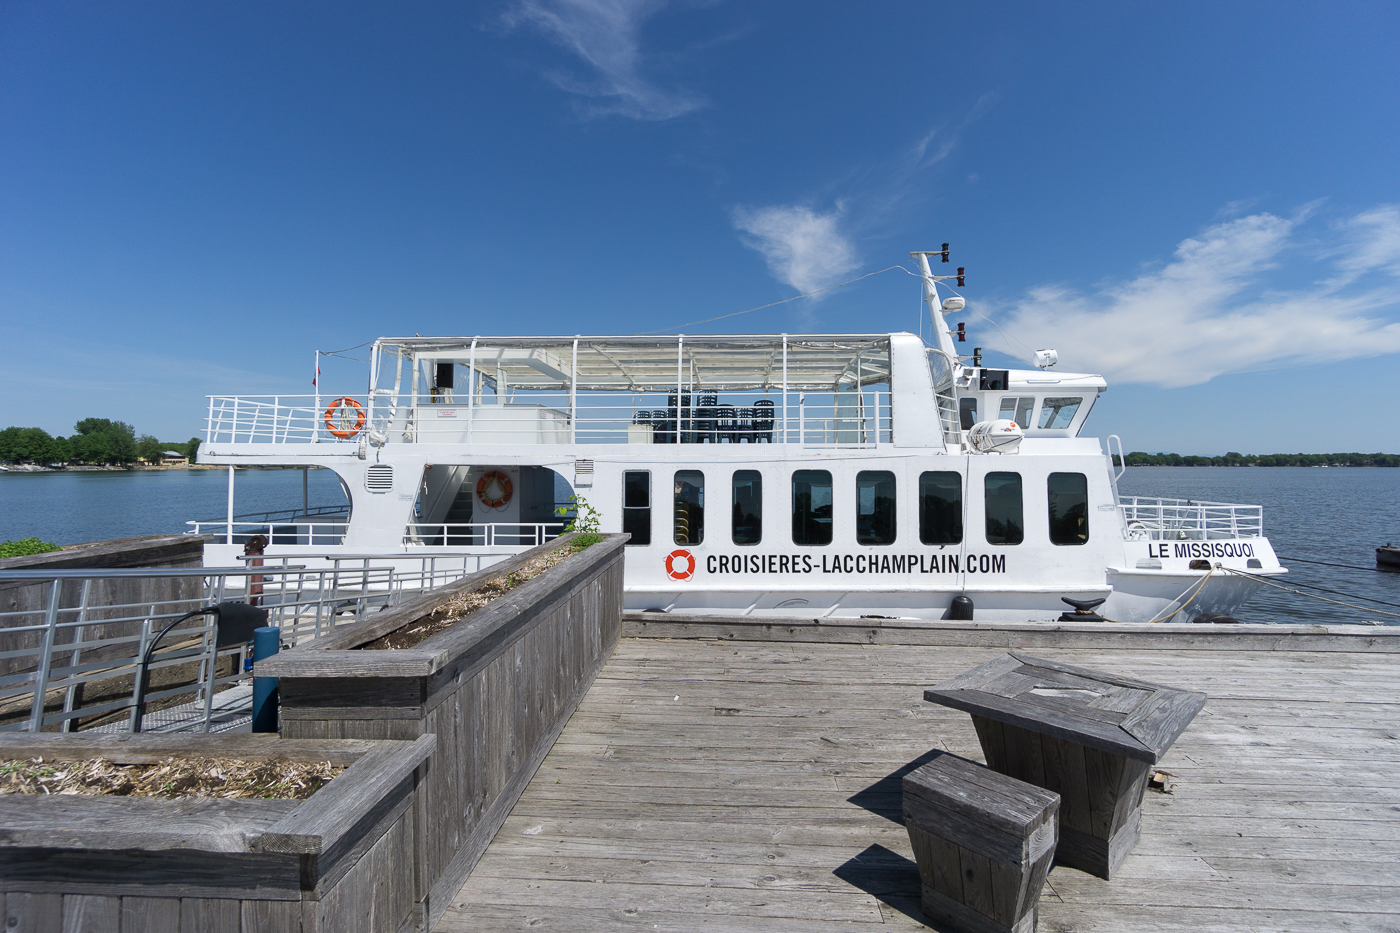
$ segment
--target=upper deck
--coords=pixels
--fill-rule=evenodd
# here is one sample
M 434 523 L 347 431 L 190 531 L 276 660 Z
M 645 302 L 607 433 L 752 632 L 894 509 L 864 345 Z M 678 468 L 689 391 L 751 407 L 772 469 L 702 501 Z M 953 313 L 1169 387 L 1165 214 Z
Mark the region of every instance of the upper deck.
M 915 447 L 957 451 L 973 421 L 1002 417 L 1016 420 L 1030 437 L 1075 437 L 1105 384 L 1099 376 L 965 368 L 910 333 L 799 335 L 382 338 L 373 344 L 364 395 L 211 396 L 206 431 L 206 444 L 323 444 L 344 453 L 343 445 L 445 444 L 449 445 L 710 444 L 768 443 L 833 448 Z

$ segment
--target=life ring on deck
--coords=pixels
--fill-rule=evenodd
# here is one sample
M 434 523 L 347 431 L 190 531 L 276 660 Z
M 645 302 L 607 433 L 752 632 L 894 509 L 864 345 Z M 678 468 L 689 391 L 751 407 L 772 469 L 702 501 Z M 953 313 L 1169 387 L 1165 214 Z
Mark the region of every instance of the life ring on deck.
M 342 397 L 331 402 L 324 412 L 324 422 L 327 429 L 335 437 L 346 439 L 356 436 L 366 425 L 366 414 L 364 409 L 354 398 Z
M 476 495 L 483 505 L 489 508 L 498 509 L 504 508 L 512 498 L 513 492 L 513 485 L 508 475 L 500 471 L 490 471 L 481 476 L 476 485 Z

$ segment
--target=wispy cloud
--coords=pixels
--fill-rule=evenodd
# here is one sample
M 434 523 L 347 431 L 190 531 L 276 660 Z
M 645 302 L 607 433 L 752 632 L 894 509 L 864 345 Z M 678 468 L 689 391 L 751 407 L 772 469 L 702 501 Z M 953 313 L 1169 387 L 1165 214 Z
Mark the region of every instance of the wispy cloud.
M 704 97 L 681 90 L 664 90 L 644 75 L 644 56 L 641 49 L 641 32 L 643 24 L 667 5 L 666 0 L 519 0 L 503 17 L 507 27 L 532 26 L 583 61 L 590 71 L 587 76 L 557 70 L 546 76 L 562 89 L 589 100 L 579 108 L 588 116 L 619 115 L 640 120 L 659 121 L 677 117 L 707 105 Z
M 745 244 L 761 253 L 774 277 L 796 289 L 801 294 L 834 284 L 860 266 L 852 241 L 840 231 L 841 210 L 820 215 L 809 208 L 800 206 L 772 206 L 758 209 L 738 208 L 733 213 L 734 226 L 742 232 Z
M 1343 245 L 1334 251 L 1337 256 L 1337 268 L 1340 274 L 1332 283 L 1335 287 L 1344 287 L 1367 273 L 1378 270 L 1386 271 L 1393 276 L 1400 275 L 1400 207 L 1386 205 L 1362 213 L 1338 225 L 1338 231 L 1343 238 Z
M 850 173 L 847 178 L 828 187 L 844 192 L 834 209 L 822 214 L 803 203 L 735 208 L 730 216 L 745 245 L 761 253 L 774 277 L 804 293 L 834 284 L 860 268 L 861 262 L 855 243 L 864 236 L 879 237 L 892 226 L 892 218 L 913 210 L 926 201 L 929 173 L 955 151 L 966 128 L 996 101 L 994 94 L 984 94 L 954 126 L 937 125 L 891 155 Z
M 1305 262 L 1306 213 L 1287 219 L 1263 212 L 1213 225 L 1179 244 L 1171 261 L 1161 268 L 1087 294 L 1058 284 L 1038 287 L 996 314 L 1008 330 L 1027 345 L 1058 348 L 1065 369 L 1101 373 L 1115 381 L 1176 387 L 1203 383 L 1225 373 L 1276 368 L 1293 363 L 1324 363 L 1400 352 L 1400 210 L 1387 204 L 1333 224 L 1333 233 L 1341 242 L 1326 256 L 1331 266 L 1328 277 L 1301 287 L 1270 287 L 1286 258 L 1291 266 Z M 988 343 L 1017 356 L 1022 352 L 999 336 Z

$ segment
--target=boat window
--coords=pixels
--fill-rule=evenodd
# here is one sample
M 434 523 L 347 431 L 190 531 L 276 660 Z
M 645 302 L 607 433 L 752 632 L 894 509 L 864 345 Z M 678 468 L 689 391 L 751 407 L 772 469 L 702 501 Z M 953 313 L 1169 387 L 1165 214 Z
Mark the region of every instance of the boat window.
M 651 502 L 650 473 L 645 471 L 629 471 L 623 473 L 623 508 L 622 531 L 631 535 L 628 546 L 645 546 L 651 544 Z
M 961 475 L 951 471 L 923 472 L 920 477 L 919 500 L 920 542 L 927 545 L 944 545 L 961 543 L 963 536 L 963 525 Z
M 758 471 L 742 470 L 733 473 L 732 490 L 732 540 L 735 545 L 758 545 L 762 536 L 762 477 Z
M 1034 407 L 1035 397 L 1009 397 L 1002 397 L 1000 404 L 999 419 L 1013 420 L 1021 429 L 1029 429 L 1031 416 Z
M 831 544 L 832 539 L 832 481 L 830 472 L 822 470 L 797 470 L 792 475 L 792 539 L 794 544 L 819 546 Z
M 1020 474 L 1012 472 L 989 472 L 985 479 L 985 506 L 986 540 L 991 545 L 1017 545 L 1023 542 L 1024 534 L 1022 480 Z
M 1058 545 L 1082 545 L 1088 542 L 1088 507 L 1087 482 L 1085 474 L 1056 472 L 1049 475 L 1047 487 L 1048 494 L 1050 538 L 1052 543 Z
M 704 540 L 704 477 L 702 472 L 690 470 L 675 472 L 674 499 L 674 540 L 677 545 L 700 545 Z
M 1038 427 L 1042 429 L 1061 429 L 1068 428 L 1073 420 L 1083 400 L 1082 397 L 1074 397 L 1052 398 L 1047 397 L 1043 400 L 1040 412 Z
M 959 401 L 960 423 L 963 430 L 969 430 L 976 423 L 977 417 L 977 398 L 961 398 Z
M 860 471 L 857 476 L 857 542 L 863 545 L 883 545 L 894 544 L 896 537 L 896 493 L 894 472 L 884 471 Z

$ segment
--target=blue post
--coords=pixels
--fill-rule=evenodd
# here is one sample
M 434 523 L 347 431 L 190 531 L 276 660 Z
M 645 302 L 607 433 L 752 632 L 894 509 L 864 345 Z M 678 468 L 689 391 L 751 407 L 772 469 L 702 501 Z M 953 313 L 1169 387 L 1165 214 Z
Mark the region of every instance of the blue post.
M 254 676 L 253 681 L 253 706 L 252 731 L 256 733 L 274 733 L 278 731 L 278 678 Z M 254 671 L 256 671 L 256 662 L 276 654 L 280 646 L 280 628 L 268 626 L 254 629 L 253 648 Z

